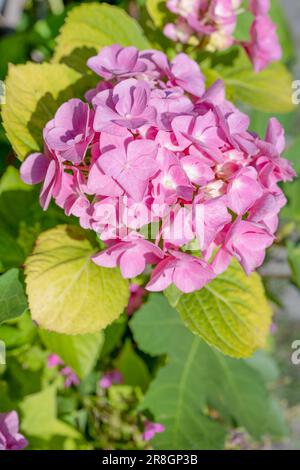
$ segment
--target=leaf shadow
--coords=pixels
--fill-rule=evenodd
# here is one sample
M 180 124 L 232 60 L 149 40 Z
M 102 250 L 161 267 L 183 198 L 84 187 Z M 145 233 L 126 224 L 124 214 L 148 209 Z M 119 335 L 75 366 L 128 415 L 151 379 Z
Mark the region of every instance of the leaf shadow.
M 84 46 L 75 48 L 72 52 L 67 54 L 67 55 L 62 57 L 59 62 L 64 64 L 68 66 L 81 73 L 86 74 L 88 70 L 87 64 L 87 60 L 91 57 L 95 55 L 99 52 L 96 47 L 88 47 Z

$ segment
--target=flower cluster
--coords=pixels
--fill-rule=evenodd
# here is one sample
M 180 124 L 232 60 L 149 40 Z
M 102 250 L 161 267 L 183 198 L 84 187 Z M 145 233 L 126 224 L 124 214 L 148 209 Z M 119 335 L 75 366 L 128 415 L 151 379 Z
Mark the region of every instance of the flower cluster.
M 23 435 L 19 433 L 19 420 L 18 415 L 16 411 L 11 411 L 6 413 L 0 413 L 0 450 L 21 450 L 25 448 L 28 444 L 27 440 L 25 439 Z
M 50 368 L 59 367 L 59 374 L 63 376 L 65 378 L 64 385 L 65 388 L 69 388 L 74 385 L 74 386 L 78 386 L 80 383 L 80 381 L 77 375 L 70 366 L 65 366 L 65 365 L 61 358 L 58 355 L 54 354 L 50 354 L 47 359 L 47 367 Z
M 21 166 L 21 177 L 29 184 L 43 182 L 40 198 L 41 205 L 46 210 L 52 197 L 67 215 L 77 216 L 82 227 L 94 230 L 108 247 L 92 257 L 95 263 L 108 268 L 119 266 L 124 278 L 133 278 L 144 272 L 147 266 L 155 265 L 146 288 L 151 291 L 161 291 L 173 283 L 184 292 L 190 292 L 201 288 L 228 267 L 232 258 L 236 257 L 248 274 L 263 262 L 265 251 L 273 242 L 280 209 L 287 202 L 277 182 L 291 180 L 295 174 L 288 161 L 280 157 L 285 145 L 284 132 L 277 119 L 270 119 L 265 140 L 249 131 L 249 118 L 226 100 L 223 83 L 218 81 L 206 91 L 203 76 L 197 64 L 181 52 L 170 62 L 162 52 L 151 50 L 141 52 L 133 47 L 124 48 L 115 45 L 101 49 L 98 55 L 88 60 L 88 66 L 102 78 L 97 87 L 85 93 L 87 102 L 74 98 L 60 106 L 52 120 L 44 127 L 45 152 L 30 155 Z
M 241 8 L 241 0 L 168 0 L 166 6 L 176 16 L 175 22 L 166 24 L 164 28 L 164 33 L 167 37 L 176 42 L 197 44 L 209 51 L 223 50 L 235 44 L 241 44 L 244 48 L 253 64 L 255 70 L 259 71 L 266 67 L 269 63 L 280 59 L 282 54 L 276 31 L 276 26 L 271 20 L 269 14 L 270 4 L 270 0 L 249 0 L 248 5 L 248 9 L 253 16 L 253 21 L 251 25 L 249 34 L 251 38 L 246 42 L 240 42 L 235 39 L 234 35 L 237 24 L 237 19 L 239 14 L 245 14 L 245 9 Z

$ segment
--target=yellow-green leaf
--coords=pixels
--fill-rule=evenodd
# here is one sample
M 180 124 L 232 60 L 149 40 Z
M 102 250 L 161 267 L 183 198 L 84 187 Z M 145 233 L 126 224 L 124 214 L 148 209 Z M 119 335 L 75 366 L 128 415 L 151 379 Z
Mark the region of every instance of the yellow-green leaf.
M 166 23 L 170 22 L 175 19 L 175 15 L 170 12 L 166 7 L 166 1 L 164 0 L 147 0 L 146 3 L 147 10 L 150 16 L 154 23 L 157 27 L 162 28 Z
M 46 440 L 57 435 L 71 437 L 76 439 L 82 437 L 76 429 L 61 421 L 57 417 L 56 389 L 55 385 L 43 389 L 42 391 L 25 397 L 21 404 L 22 420 L 21 427 L 23 432 L 28 436 L 35 436 Z
M 270 65 L 265 69 L 259 73 L 254 72 L 251 66 L 243 67 L 234 69 L 226 74 L 225 79 L 225 85 L 233 92 L 233 99 L 238 100 L 254 108 L 264 112 L 285 113 L 293 111 L 294 107 L 291 97 L 292 83 L 292 76 L 284 65 L 276 62 Z
M 187 327 L 194 333 L 200 336 L 211 345 L 226 354 L 235 357 L 249 357 L 257 348 L 264 348 L 269 331 L 272 312 L 265 295 L 262 283 L 258 274 L 253 272 L 248 278 L 238 263 L 234 261 L 225 273 L 219 276 L 206 286 L 200 290 L 190 294 L 184 294 L 174 299 L 173 304 L 178 311 Z M 168 290 L 165 294 L 169 297 Z
M 119 316 L 127 304 L 129 295 L 128 282 L 123 279 L 118 269 L 102 268 L 94 264 L 90 259 L 95 250 L 85 235 L 84 231 L 77 228 L 62 225 L 41 234 L 38 239 L 33 254 L 26 260 L 25 267 L 26 284 L 30 310 L 33 319 L 43 328 L 60 333 L 75 334 L 93 333 L 104 328 Z
M 58 38 L 56 50 L 54 56 L 54 62 L 63 62 L 81 71 L 86 68 L 86 62 L 87 58 L 97 53 L 101 47 L 117 43 L 123 46 L 128 46 L 132 45 L 140 49 L 148 49 L 150 45 L 137 22 L 132 18 L 123 10 L 117 7 L 105 4 L 94 3 L 88 4 L 85 3 L 71 10 Z

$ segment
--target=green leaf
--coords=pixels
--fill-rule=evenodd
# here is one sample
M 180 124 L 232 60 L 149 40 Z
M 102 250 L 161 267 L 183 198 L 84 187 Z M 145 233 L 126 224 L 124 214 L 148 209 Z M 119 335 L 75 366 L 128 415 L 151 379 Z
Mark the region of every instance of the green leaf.
M 68 335 L 45 331 L 40 329 L 39 333 L 42 340 L 45 345 L 52 353 L 56 353 L 62 360 L 76 372 L 80 379 L 82 379 L 88 375 L 92 370 L 98 358 L 103 341 L 103 332 L 98 332 L 93 334 L 77 335 Z
M 282 61 L 286 62 L 292 59 L 295 55 L 293 42 L 293 38 L 291 33 L 289 24 L 284 14 L 282 6 L 279 0 L 271 0 L 270 16 L 272 20 L 276 25 L 279 41 L 282 47 L 283 54 Z
M 152 294 L 148 301 L 135 315 L 130 323 L 134 338 L 140 349 L 151 355 L 168 354 L 167 366 L 161 368 L 148 390 L 141 407 L 152 412 L 156 421 L 161 422 L 166 426 L 165 432 L 157 435 L 153 441 L 154 448 L 163 449 L 216 449 L 221 447 L 223 439 L 222 426 L 207 416 L 208 405 L 220 412 L 220 421 L 226 425 L 234 423 L 247 429 L 254 437 L 258 438 L 269 433 L 278 437 L 284 434 L 285 428 L 281 414 L 274 413 L 274 402 L 270 399 L 261 375 L 244 361 L 227 357 L 210 347 L 198 337 L 185 328 L 175 310 L 170 306 L 162 295 Z
M 113 351 L 121 345 L 123 335 L 125 334 L 127 324 L 125 315 L 124 314 L 107 327 L 104 332 L 105 340 L 101 352 L 101 360 L 105 357 L 110 355 Z
M 248 11 L 243 11 L 241 14 L 237 15 L 237 23 L 236 27 L 234 31 L 234 37 L 236 41 L 249 41 L 250 35 L 250 31 L 251 25 L 253 21 L 253 15 Z M 248 5 L 242 5 L 242 7 L 246 7 Z
M 124 379 L 124 384 L 132 386 L 140 386 L 142 390 L 146 389 L 150 381 L 150 375 L 147 367 L 145 363 L 142 359 L 134 350 L 131 341 L 128 339 L 125 343 L 124 347 L 115 362 L 117 368 L 121 373 Z
M 175 17 L 166 7 L 166 1 L 164 0 L 147 0 L 146 3 L 146 7 L 149 14 L 154 23 L 158 28 L 162 28 L 169 22 L 173 22 Z
M 292 163 L 295 170 L 299 177 L 300 171 L 300 160 L 299 156 L 300 152 L 300 137 L 297 137 L 289 148 L 285 151 L 284 156 L 285 158 L 289 159 Z
M 292 278 L 295 283 L 299 288 L 300 290 L 300 244 L 296 246 L 289 242 L 288 247 L 288 259 L 292 272 Z
M 266 113 L 259 111 L 255 110 L 251 110 L 247 113 L 251 121 L 250 126 L 250 130 L 256 133 L 262 137 L 265 135 L 268 124 L 270 118 L 275 117 L 281 124 L 284 128 L 286 133 L 291 134 L 289 133 L 293 132 L 295 117 L 295 113 L 293 112 L 284 114 L 272 113 Z
M 19 279 L 19 273 L 18 269 L 14 268 L 4 274 L 0 276 L 0 324 L 5 321 L 14 319 L 22 315 L 25 311 L 27 307 L 27 303 L 26 298 L 24 294 L 23 287 Z
M 299 157 L 300 149 L 300 137 L 298 137 L 288 149 L 285 153 L 284 156 L 289 159 L 292 163 L 295 170 L 298 176 L 294 181 L 283 184 L 284 193 L 288 199 L 288 204 L 282 209 L 281 216 L 283 219 L 287 219 L 297 224 L 298 227 L 300 227 L 300 213 L 299 204 L 300 182 L 300 161 Z
M 248 277 L 237 262 L 233 262 L 224 274 L 219 276 L 199 291 L 181 295 L 174 304 L 186 326 L 194 333 L 200 336 L 211 345 L 215 347 L 224 353 L 234 357 L 249 357 L 256 349 L 264 347 L 269 331 L 272 313 L 267 301 L 259 275 L 255 272 Z M 168 298 L 168 291 L 165 292 Z
M 255 353 L 252 357 L 245 359 L 245 362 L 255 369 L 255 370 L 259 372 L 262 378 L 267 382 L 275 382 L 279 377 L 279 371 L 278 367 L 276 363 L 273 359 L 270 354 L 263 350 L 260 350 L 255 352 Z
M 90 3 L 81 5 L 72 9 L 69 14 L 58 38 L 54 58 L 54 62 L 63 62 L 77 70 L 82 71 L 87 71 L 86 62 L 89 57 L 95 55 L 103 47 L 117 43 L 123 46 L 128 46 L 132 45 L 140 49 L 148 49 L 150 46 L 137 22 L 131 18 L 120 8 L 105 4 Z
M 62 225 L 41 234 L 38 239 L 32 255 L 26 261 L 25 270 L 27 291 L 32 318 L 36 321 L 41 328 L 47 329 L 58 333 L 75 334 L 94 333 L 104 328 L 119 316 L 127 305 L 129 294 L 128 283 L 121 275 L 118 269 L 103 268 L 94 264 L 90 259 L 95 250 L 87 238 L 85 231 L 76 227 Z
M 246 63 L 240 67 L 229 69 L 224 76 L 225 83 L 233 95 L 233 100 L 238 100 L 254 108 L 264 112 L 279 113 L 287 113 L 294 110 L 294 106 L 291 99 L 292 81 L 292 77 L 285 66 L 280 63 L 273 63 L 259 73 L 256 74 L 248 60 L 248 64 Z
M 12 166 L 8 166 L 0 181 L 0 194 L 6 191 L 18 191 L 16 190 L 32 191 L 32 187 L 31 186 L 26 184 L 21 180 L 19 170 Z
M 0 229 L 0 272 L 3 268 L 3 270 L 18 266 L 23 262 L 24 258 L 24 252 L 17 242 L 8 232 L 1 228 Z
M 8 75 L 6 79 L 6 104 L 2 108 L 2 112 L 3 124 L 8 138 L 19 159 L 23 160 L 29 153 L 43 150 L 43 139 L 42 132 L 43 128 L 48 121 L 52 119 L 58 107 L 65 101 L 79 94 L 82 84 L 85 80 L 79 73 L 63 64 L 40 64 L 26 63 L 28 64 L 16 66 L 10 65 Z
M 28 345 L 33 344 L 36 334 L 36 328 L 31 320 L 28 311 L 16 320 L 13 325 L 9 324 L 4 324 L 0 326 L 0 340 L 4 341 L 7 350 L 12 349 L 19 348 L 24 345 Z
M 13 63 L 20 63 L 25 62 L 29 52 L 30 46 L 29 36 L 25 33 L 18 33 L 14 32 L 14 33 L 1 38 L 0 47 L 0 55 L 1 59 L 0 66 L 0 79 L 3 80 L 7 72 L 7 68 L 8 64 Z
M 297 226 L 299 231 L 300 225 L 300 210 L 299 205 L 300 183 L 300 178 L 298 178 L 294 181 L 289 183 L 284 184 L 284 194 L 288 199 L 288 203 L 282 210 L 280 214 L 282 219 L 286 219 L 291 222 Z
M 56 388 L 55 386 L 51 386 L 35 394 L 29 395 L 24 399 L 20 406 L 22 414 L 21 427 L 22 431 L 28 436 L 36 436 L 45 439 L 49 439 L 53 436 L 57 435 L 75 438 L 80 438 L 80 434 L 77 430 L 57 419 Z
M 15 408 L 15 403 L 12 399 L 9 392 L 8 384 L 4 381 L 0 381 L 0 394 L 1 398 L 0 405 L 0 412 L 8 412 Z

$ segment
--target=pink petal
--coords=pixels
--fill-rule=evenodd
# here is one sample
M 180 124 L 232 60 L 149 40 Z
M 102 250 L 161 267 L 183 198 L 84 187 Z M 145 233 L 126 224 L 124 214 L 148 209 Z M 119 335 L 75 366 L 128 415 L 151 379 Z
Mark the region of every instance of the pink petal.
M 34 153 L 29 155 L 26 159 L 22 164 L 20 170 L 21 179 L 26 183 L 31 185 L 39 183 L 45 178 L 50 161 L 46 156 L 40 153 Z

